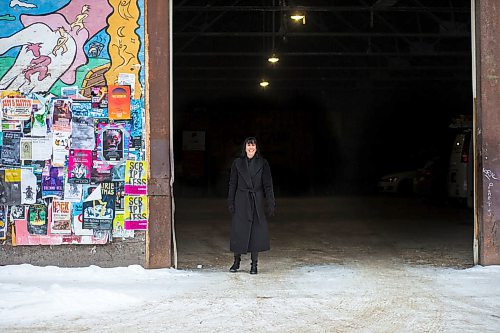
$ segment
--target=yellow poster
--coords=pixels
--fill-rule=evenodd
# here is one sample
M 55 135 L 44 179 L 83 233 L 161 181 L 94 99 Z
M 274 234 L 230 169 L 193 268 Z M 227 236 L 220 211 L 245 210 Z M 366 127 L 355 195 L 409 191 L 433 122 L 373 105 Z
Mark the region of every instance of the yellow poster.
M 148 210 L 148 199 L 146 195 L 136 196 L 129 196 L 125 195 L 125 230 L 147 230 L 148 218 L 149 213 Z

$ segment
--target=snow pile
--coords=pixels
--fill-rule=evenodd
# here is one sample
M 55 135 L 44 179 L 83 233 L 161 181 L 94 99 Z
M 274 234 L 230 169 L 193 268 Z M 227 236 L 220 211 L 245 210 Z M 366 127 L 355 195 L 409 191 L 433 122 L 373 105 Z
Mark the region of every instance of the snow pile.
M 229 330 L 261 332 L 320 332 L 327 331 L 350 332 L 435 332 L 500 332 L 500 267 L 494 266 L 461 270 L 397 265 L 353 264 L 303 267 L 284 271 L 262 267 L 258 275 L 253 276 L 244 271 L 235 274 L 207 270 L 183 271 L 170 269 L 146 270 L 139 266 L 106 269 L 93 266 L 85 268 L 38 267 L 26 265 L 0 267 L 1 314 L 0 332 L 26 331 L 35 332 L 62 331 L 121 332 L 125 331 L 148 332 L 225 332 Z

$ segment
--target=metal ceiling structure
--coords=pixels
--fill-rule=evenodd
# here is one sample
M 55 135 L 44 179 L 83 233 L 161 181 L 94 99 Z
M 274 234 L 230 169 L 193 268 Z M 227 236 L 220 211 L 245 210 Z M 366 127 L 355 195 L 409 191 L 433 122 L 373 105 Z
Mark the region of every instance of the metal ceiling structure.
M 273 89 L 320 89 L 355 88 L 361 85 L 371 84 L 376 89 L 403 85 L 415 82 L 446 82 L 450 84 L 469 84 L 471 79 L 470 14 L 470 2 L 466 0 L 323 0 L 259 0 L 174 0 L 174 78 L 175 86 L 182 89 L 245 89 L 257 86 L 260 79 L 264 77 L 270 81 Z M 301 12 L 306 16 L 305 23 L 292 21 L 290 15 Z M 279 63 L 274 65 L 268 64 L 267 59 L 273 52 L 280 57 Z

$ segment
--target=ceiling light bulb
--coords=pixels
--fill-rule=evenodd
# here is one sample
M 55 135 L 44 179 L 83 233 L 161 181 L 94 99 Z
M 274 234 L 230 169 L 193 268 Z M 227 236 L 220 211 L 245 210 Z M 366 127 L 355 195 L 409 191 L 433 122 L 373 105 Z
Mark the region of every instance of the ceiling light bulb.
M 306 23 L 305 15 L 301 14 L 293 14 L 295 15 L 291 15 L 290 18 L 296 22 L 302 21 L 302 24 L 305 25 Z
M 280 59 L 274 54 L 272 56 L 268 58 L 268 62 L 272 63 L 273 64 L 277 63 L 277 61 L 278 63 Z
M 268 86 L 269 86 L 270 83 L 266 80 L 262 80 L 259 84 L 260 86 L 264 88 Z

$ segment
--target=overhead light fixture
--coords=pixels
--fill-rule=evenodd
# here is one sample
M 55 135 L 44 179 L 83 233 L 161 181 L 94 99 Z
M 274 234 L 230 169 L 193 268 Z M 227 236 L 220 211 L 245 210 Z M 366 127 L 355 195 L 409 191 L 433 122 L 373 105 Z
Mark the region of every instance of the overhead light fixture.
M 297 23 L 301 21 L 304 26 L 306 23 L 306 19 L 305 15 L 298 13 L 295 14 L 290 16 L 290 17 L 293 21 L 297 22 Z
M 268 62 L 272 64 L 278 63 L 280 59 L 279 60 L 279 56 L 278 58 L 277 55 L 273 53 L 268 59 Z
M 262 88 L 266 88 L 270 84 L 267 80 L 263 79 L 259 84 Z

